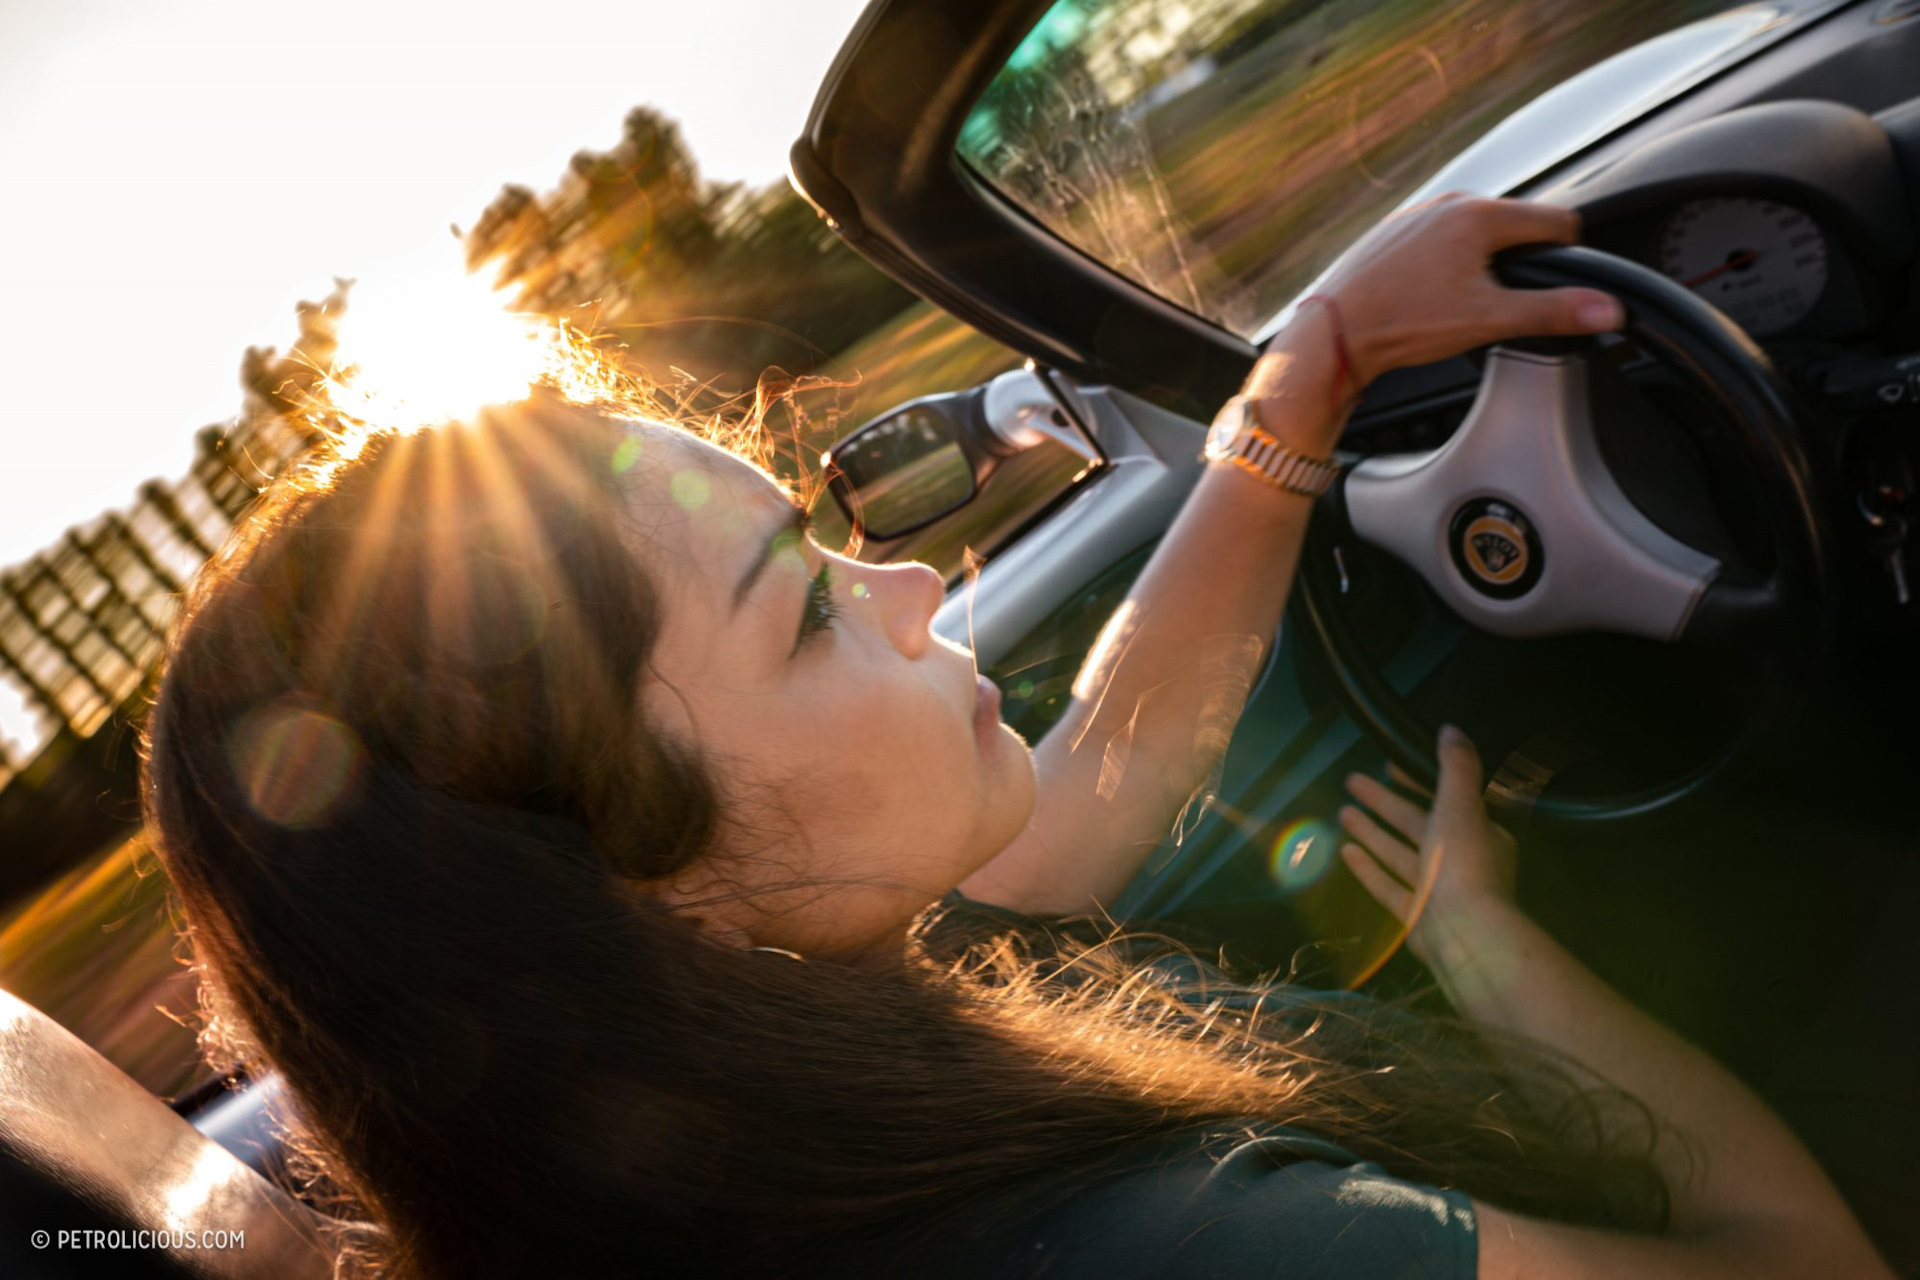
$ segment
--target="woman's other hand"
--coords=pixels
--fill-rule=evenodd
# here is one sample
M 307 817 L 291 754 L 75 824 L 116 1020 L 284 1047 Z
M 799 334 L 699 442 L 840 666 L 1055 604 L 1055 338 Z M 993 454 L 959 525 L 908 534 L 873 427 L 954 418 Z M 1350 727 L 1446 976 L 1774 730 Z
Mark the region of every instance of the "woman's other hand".
M 1366 775 L 1354 774 L 1347 787 L 1357 804 L 1344 807 L 1339 818 L 1353 842 L 1342 846 L 1343 859 L 1366 890 L 1408 928 L 1409 948 L 1444 981 L 1471 961 L 1483 941 L 1514 913 L 1516 845 L 1511 835 L 1488 818 L 1482 796 L 1482 766 L 1475 749 L 1461 732 L 1449 726 L 1439 734 L 1439 782 L 1429 807 Z
M 1489 1280 L 1628 1276 L 1670 1280 L 1704 1277 L 1893 1277 L 1822 1169 L 1791 1131 L 1758 1098 L 1711 1059 L 1627 1003 L 1515 907 L 1515 842 L 1485 814 L 1479 756 L 1458 730 L 1441 732 L 1439 778 L 1430 807 L 1405 798 L 1376 780 L 1355 776 L 1348 787 L 1360 806 L 1343 809 L 1342 821 L 1356 842 L 1343 847 L 1343 858 L 1365 888 L 1408 927 L 1408 941 L 1461 1016 L 1561 1052 L 1642 1103 L 1661 1134 L 1649 1152 L 1667 1186 L 1671 1208 L 1668 1232 L 1660 1237 L 1535 1220 L 1478 1200 L 1479 1274 Z M 1587 1118 L 1603 1126 L 1613 1121 L 1598 1108 Z

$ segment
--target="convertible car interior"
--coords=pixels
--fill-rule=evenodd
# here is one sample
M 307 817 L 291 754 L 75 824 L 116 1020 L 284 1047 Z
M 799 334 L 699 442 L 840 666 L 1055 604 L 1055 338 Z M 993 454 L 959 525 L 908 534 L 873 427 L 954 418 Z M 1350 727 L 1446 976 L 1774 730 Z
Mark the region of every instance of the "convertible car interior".
M 1920 973 L 1920 813 L 1911 801 L 1920 721 L 1920 502 L 1920 2 L 1892 0 L 1476 5 L 1201 3 L 1177 8 L 1142 0 L 873 0 L 848 38 L 792 151 L 793 182 L 848 244 L 913 291 L 1029 359 L 1025 368 L 893 409 L 833 447 L 831 489 L 878 558 L 927 555 L 958 517 L 1016 489 L 1021 458 L 1051 456 L 1055 489 L 967 541 L 985 566 L 954 578 L 936 627 L 975 648 L 1015 728 L 1037 739 L 1064 711 L 1079 664 L 1198 475 L 1204 425 L 1337 252 L 1391 210 L 1453 191 L 1551 201 L 1582 214 L 1581 247 L 1514 252 L 1496 266 L 1513 286 L 1596 285 L 1626 302 L 1626 331 L 1598 340 L 1528 340 L 1377 378 L 1342 439 L 1343 480 L 1320 502 L 1292 605 L 1220 773 L 1113 909 L 1219 940 L 1246 966 L 1333 985 L 1418 986 L 1395 925 L 1338 866 L 1336 814 L 1346 773 L 1394 765 L 1431 779 L 1436 726 L 1464 726 L 1489 764 L 1492 803 L 1523 833 L 1522 903 L 1610 983 L 1740 1073 L 1796 1126 L 1868 1224 L 1920 1212 L 1908 1165 L 1920 1111 L 1862 1120 L 1833 1105 L 1845 1071 L 1898 1079 L 1920 1064 L 1908 993 Z M 308 1207 L 274 1186 L 273 1081 L 161 1103 L 34 1010 L 0 995 L 0 1272 L 10 1275 L 126 1274 L 136 1256 L 160 1274 L 324 1275 Z M 59 1224 L 159 1231 L 245 1224 L 246 1250 L 58 1254 L 26 1247 L 28 1228 Z M 1878 1123 L 1886 1163 L 1842 1167 L 1832 1145 Z M 1857 1061 L 1828 1060 L 1829 1029 L 1888 1024 Z

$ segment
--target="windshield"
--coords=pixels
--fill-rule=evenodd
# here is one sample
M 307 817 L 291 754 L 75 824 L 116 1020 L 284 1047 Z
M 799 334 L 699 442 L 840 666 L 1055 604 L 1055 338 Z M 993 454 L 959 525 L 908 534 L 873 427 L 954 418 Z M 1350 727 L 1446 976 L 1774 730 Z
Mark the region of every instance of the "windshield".
M 1060 0 L 1040 21 L 991 84 L 963 126 L 958 152 L 980 175 L 1051 231 L 1130 279 L 1244 337 L 1252 337 L 1365 229 L 1414 193 L 1462 150 L 1528 101 L 1623 49 L 1731 7 L 1725 0 L 1614 0 L 1610 3 L 1369 0 Z M 1679 42 L 1691 58 L 1720 52 L 1779 20 L 1779 9 L 1751 5 Z M 1596 83 L 1596 92 L 1566 117 L 1569 134 L 1608 121 L 1633 93 Z

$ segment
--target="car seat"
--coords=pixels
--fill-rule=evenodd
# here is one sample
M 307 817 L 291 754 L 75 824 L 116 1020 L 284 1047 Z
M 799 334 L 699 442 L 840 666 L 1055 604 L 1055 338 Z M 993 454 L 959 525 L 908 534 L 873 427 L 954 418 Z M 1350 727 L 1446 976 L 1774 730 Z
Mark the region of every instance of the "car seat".
M 0 990 L 0 1275 L 17 1280 L 103 1276 L 221 1277 L 225 1280 L 326 1280 L 334 1271 L 321 1216 L 256 1173 L 51 1018 Z M 199 1248 L 204 1233 L 244 1233 L 239 1247 Z M 91 1247 L 81 1248 L 61 1232 L 95 1231 Z

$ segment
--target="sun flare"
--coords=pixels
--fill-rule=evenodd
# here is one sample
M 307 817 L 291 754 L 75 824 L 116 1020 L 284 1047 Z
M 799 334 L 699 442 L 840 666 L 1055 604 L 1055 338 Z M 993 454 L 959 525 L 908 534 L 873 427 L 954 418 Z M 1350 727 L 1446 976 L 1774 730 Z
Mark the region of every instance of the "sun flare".
M 505 294 L 494 291 L 486 277 L 466 274 L 452 261 L 437 271 L 430 268 L 357 282 L 339 328 L 339 345 L 328 379 L 328 396 L 335 407 L 366 424 L 386 427 L 427 425 L 467 417 L 484 405 L 522 398 L 551 366 L 556 333 L 551 320 L 510 311 Z

